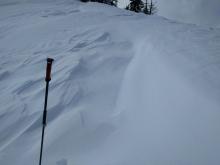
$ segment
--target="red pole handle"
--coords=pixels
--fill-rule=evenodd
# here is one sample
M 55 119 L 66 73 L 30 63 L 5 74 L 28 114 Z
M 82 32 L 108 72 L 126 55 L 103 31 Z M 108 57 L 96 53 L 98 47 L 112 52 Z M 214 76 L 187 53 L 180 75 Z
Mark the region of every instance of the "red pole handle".
M 51 58 L 47 58 L 47 62 L 46 75 L 45 81 L 49 82 L 51 80 L 51 76 L 52 62 L 55 60 Z

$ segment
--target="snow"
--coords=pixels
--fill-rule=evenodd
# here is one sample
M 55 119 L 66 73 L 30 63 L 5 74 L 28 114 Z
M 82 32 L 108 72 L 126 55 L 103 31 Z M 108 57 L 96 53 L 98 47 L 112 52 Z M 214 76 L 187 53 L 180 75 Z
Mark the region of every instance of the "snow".
M 35 1 L 1 0 L 0 5 L 0 112 L 0 163 L 7 165 L 21 165 L 38 164 L 40 148 L 41 125 L 45 87 L 44 75 L 47 56 L 55 59 L 52 70 L 52 79 L 50 83 L 48 110 L 48 122 L 46 130 L 42 164 L 53 165 L 135 165 L 179 165 L 183 164 L 192 165 L 218 165 L 220 161 L 220 119 L 219 103 L 220 95 L 220 29 L 205 28 L 190 24 L 182 24 L 157 16 L 146 16 L 113 7 L 95 3 L 82 3 L 72 0 L 48 1 Z

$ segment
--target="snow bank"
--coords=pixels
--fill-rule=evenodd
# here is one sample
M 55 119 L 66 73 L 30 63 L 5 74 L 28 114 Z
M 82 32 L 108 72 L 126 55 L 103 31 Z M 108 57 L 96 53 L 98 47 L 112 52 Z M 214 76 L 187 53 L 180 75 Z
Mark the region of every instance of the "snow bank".
M 220 163 L 219 153 L 220 123 L 219 118 L 220 80 L 218 76 L 220 72 L 219 62 L 220 48 L 220 31 L 216 29 L 206 29 L 193 25 L 181 24 L 159 17 L 148 17 L 101 4 L 92 3 L 82 4 L 76 1 L 64 0 L 44 3 L 33 1 L 26 3 L 13 3 L 6 5 L 0 2 L 0 89 L 1 93 L 0 100 L 0 164 L 11 164 L 22 165 L 38 163 L 41 131 L 41 122 L 43 106 L 45 85 L 44 78 L 46 57 L 55 58 L 49 95 L 48 116 L 48 123 L 46 130 L 43 164 L 52 165 L 57 164 L 104 165 L 131 165 L 135 164 L 142 165 L 148 164 L 161 165 L 199 164 L 203 165 Z

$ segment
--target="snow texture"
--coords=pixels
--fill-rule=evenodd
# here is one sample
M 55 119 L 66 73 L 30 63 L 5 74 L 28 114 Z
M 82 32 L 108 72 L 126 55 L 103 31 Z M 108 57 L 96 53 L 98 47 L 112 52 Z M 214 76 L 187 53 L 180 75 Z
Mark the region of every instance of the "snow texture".
M 48 106 L 48 123 L 45 131 L 45 143 L 43 153 L 43 164 L 48 165 L 205 165 L 220 165 L 220 102 L 220 30 L 213 28 L 205 28 L 194 25 L 177 23 L 158 16 L 147 16 L 96 3 L 83 3 L 73 0 L 39 0 L 19 0 L 0 0 L 0 7 L 0 134 L 0 165 L 23 165 L 38 164 L 40 148 L 42 114 L 44 101 L 46 57 L 50 57 L 55 59 L 52 70 L 52 79 L 50 83 Z

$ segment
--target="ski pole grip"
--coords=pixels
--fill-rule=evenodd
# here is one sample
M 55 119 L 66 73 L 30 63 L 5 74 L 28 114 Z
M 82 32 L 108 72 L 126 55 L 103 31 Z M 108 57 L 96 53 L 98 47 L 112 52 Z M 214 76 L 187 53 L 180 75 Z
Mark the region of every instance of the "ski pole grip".
M 47 58 L 47 62 L 46 75 L 45 81 L 49 82 L 51 80 L 51 76 L 52 62 L 55 60 L 51 58 Z

